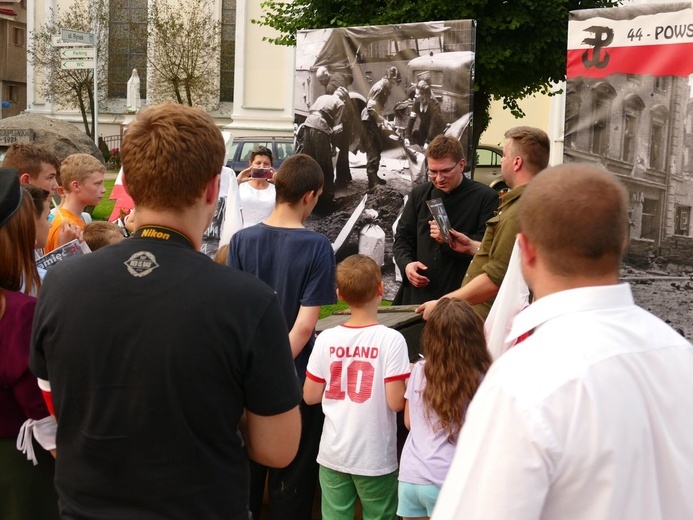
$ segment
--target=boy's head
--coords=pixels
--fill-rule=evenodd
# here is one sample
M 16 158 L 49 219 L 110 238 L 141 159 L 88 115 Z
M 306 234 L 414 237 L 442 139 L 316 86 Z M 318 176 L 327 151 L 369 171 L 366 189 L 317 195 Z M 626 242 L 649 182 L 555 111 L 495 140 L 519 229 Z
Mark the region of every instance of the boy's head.
M 141 111 L 130 125 L 124 136 L 120 152 L 127 191 L 137 206 L 154 210 L 178 210 L 192 207 L 203 194 L 209 182 L 221 172 L 226 151 L 222 135 L 211 116 L 200 109 L 169 103 L 149 107 Z
M 90 205 L 97 206 L 105 192 L 104 181 L 105 166 L 98 159 L 88 154 L 81 153 L 68 156 L 61 164 L 61 185 L 66 197 L 73 196 L 86 206 Z
M 124 236 L 117 224 L 112 222 L 100 221 L 93 221 L 85 226 L 84 233 L 84 239 L 91 250 L 91 251 L 95 251 L 106 246 L 117 243 L 123 240 Z
M 41 248 L 45 247 L 51 225 L 48 219 L 50 212 L 50 192 L 29 183 L 23 187 L 31 197 L 34 207 L 34 214 L 36 226 L 36 248 Z
M 382 296 L 382 276 L 380 268 L 373 259 L 365 255 L 360 254 L 356 254 L 348 257 L 338 264 L 336 273 L 337 289 L 339 298 L 351 306 L 358 306 L 366 304 L 377 298 Z
M 315 159 L 305 154 L 296 154 L 286 159 L 282 164 L 275 177 L 276 199 L 276 204 L 285 204 L 294 205 L 300 202 L 307 193 L 315 192 L 315 203 L 322 190 L 324 179 L 322 169 Z
M 6 153 L 2 165 L 4 167 L 13 167 L 17 169 L 19 173 L 20 184 L 31 184 L 37 186 L 47 191 L 52 192 L 56 190 L 58 186 L 58 177 L 60 173 L 60 162 L 54 154 L 47 150 L 39 146 L 29 143 L 20 143 L 11 145 Z

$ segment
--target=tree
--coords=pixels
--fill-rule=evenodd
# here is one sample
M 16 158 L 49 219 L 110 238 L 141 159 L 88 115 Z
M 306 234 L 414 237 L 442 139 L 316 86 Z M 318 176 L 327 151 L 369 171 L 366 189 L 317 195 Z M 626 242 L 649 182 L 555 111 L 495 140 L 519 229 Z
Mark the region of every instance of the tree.
M 277 29 L 281 36 L 267 40 L 280 45 L 295 45 L 296 31 L 304 29 L 390 24 L 439 20 L 472 19 L 477 20 L 474 107 L 474 145 L 490 122 L 489 112 L 491 99 L 502 99 L 505 108 L 509 108 L 516 117 L 523 116 L 517 101 L 536 93 L 548 94 L 555 83 L 565 78 L 566 66 L 568 11 L 580 9 L 617 6 L 621 0 L 464 0 L 457 2 L 446 0 L 428 0 L 424 2 L 413 0 L 294 0 L 288 4 L 282 0 L 267 0 L 261 4 L 264 10 L 263 18 L 252 22 Z
M 42 79 L 37 88 L 40 94 L 48 100 L 66 108 L 79 108 L 86 133 L 94 139 L 94 69 L 61 69 L 61 52 L 65 47 L 53 47 L 51 37 L 61 35 L 61 29 L 72 29 L 79 31 L 95 33 L 97 57 L 104 57 L 107 47 L 107 35 L 108 19 L 107 0 L 75 0 L 71 6 L 63 10 L 51 9 L 48 21 L 30 34 L 28 51 L 29 59 L 36 69 Z M 106 60 L 99 58 L 97 64 L 98 85 L 99 91 L 105 88 L 105 72 Z M 91 126 L 86 114 L 91 113 Z
M 221 23 L 215 20 L 213 13 L 213 2 L 209 0 L 188 0 L 172 4 L 167 0 L 153 0 L 150 4 L 148 19 L 148 32 L 149 42 L 148 63 L 154 77 L 150 87 L 150 95 L 157 102 L 173 99 L 180 104 L 210 106 L 218 97 L 218 83 L 221 43 Z

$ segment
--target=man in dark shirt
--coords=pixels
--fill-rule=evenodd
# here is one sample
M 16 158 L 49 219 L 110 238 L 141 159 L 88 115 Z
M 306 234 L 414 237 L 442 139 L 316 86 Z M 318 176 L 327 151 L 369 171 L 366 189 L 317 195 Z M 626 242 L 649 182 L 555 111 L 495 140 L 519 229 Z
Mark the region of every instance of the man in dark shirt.
M 454 252 L 446 243 L 439 243 L 430 236 L 430 228 L 433 220 L 426 201 L 441 198 L 453 229 L 458 230 L 464 227 L 466 235 L 481 239 L 486 227 L 486 221 L 492 217 L 498 205 L 498 195 L 493 189 L 464 177 L 463 172 L 466 162 L 461 144 L 453 137 L 440 135 L 432 140 L 427 150 L 428 171 L 431 181 L 414 187 L 405 206 L 396 231 L 393 250 L 395 260 L 403 275 L 403 281 L 394 300 L 394 304 L 416 304 L 437 298 L 459 287 L 463 276 L 474 254 Z
M 300 434 L 300 389 L 292 360 L 286 324 L 277 297 L 271 289 L 252 276 L 220 265 L 199 251 L 203 234 L 215 211 L 225 150 L 223 139 L 212 118 L 200 110 L 172 103 L 144 109 L 129 126 L 121 150 L 126 183 L 137 208 L 138 229 L 134 237 L 88 255 L 67 259 L 52 268 L 44 281 L 34 323 L 30 365 L 58 422 L 55 482 L 63 518 L 112 519 L 248 519 L 248 456 L 268 466 L 285 467 L 295 456 Z

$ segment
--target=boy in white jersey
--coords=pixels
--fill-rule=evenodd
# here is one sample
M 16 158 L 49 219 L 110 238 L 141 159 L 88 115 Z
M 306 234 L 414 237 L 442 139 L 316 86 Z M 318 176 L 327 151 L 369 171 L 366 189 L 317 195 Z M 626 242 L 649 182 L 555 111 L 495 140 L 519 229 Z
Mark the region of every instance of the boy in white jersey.
M 405 380 L 409 377 L 410 369 L 405 339 L 400 333 L 379 323 L 376 313 L 384 292 L 380 269 L 372 259 L 364 255 L 352 255 L 337 266 L 337 296 L 351 306 L 351 318 L 342 325 L 323 331 L 318 337 L 308 363 L 304 388 L 304 401 L 309 404 L 322 403 L 325 419 L 317 461 L 320 465 L 319 477 L 322 490 L 322 517 L 332 519 L 353 519 L 357 495 L 361 502 L 364 518 L 395 518 L 397 501 L 396 413 L 404 408 Z

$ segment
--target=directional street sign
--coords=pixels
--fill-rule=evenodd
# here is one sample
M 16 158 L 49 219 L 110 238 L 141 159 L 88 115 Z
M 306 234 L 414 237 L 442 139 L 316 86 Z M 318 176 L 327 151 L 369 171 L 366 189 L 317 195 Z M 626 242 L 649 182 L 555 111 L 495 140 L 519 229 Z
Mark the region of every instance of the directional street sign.
M 91 44 L 87 43 L 70 42 L 62 40 L 59 36 L 52 36 L 51 38 L 52 46 L 57 47 L 76 47 L 91 46 Z
M 94 59 L 87 59 L 85 60 L 61 60 L 61 69 L 90 69 L 94 68 Z
M 94 33 L 90 33 L 78 31 L 70 29 L 61 29 L 61 40 L 69 42 L 81 43 L 90 45 L 94 45 Z
M 93 48 L 78 48 L 74 49 L 61 49 L 60 54 L 61 59 L 80 58 L 80 59 L 89 58 L 94 58 L 95 52 Z

